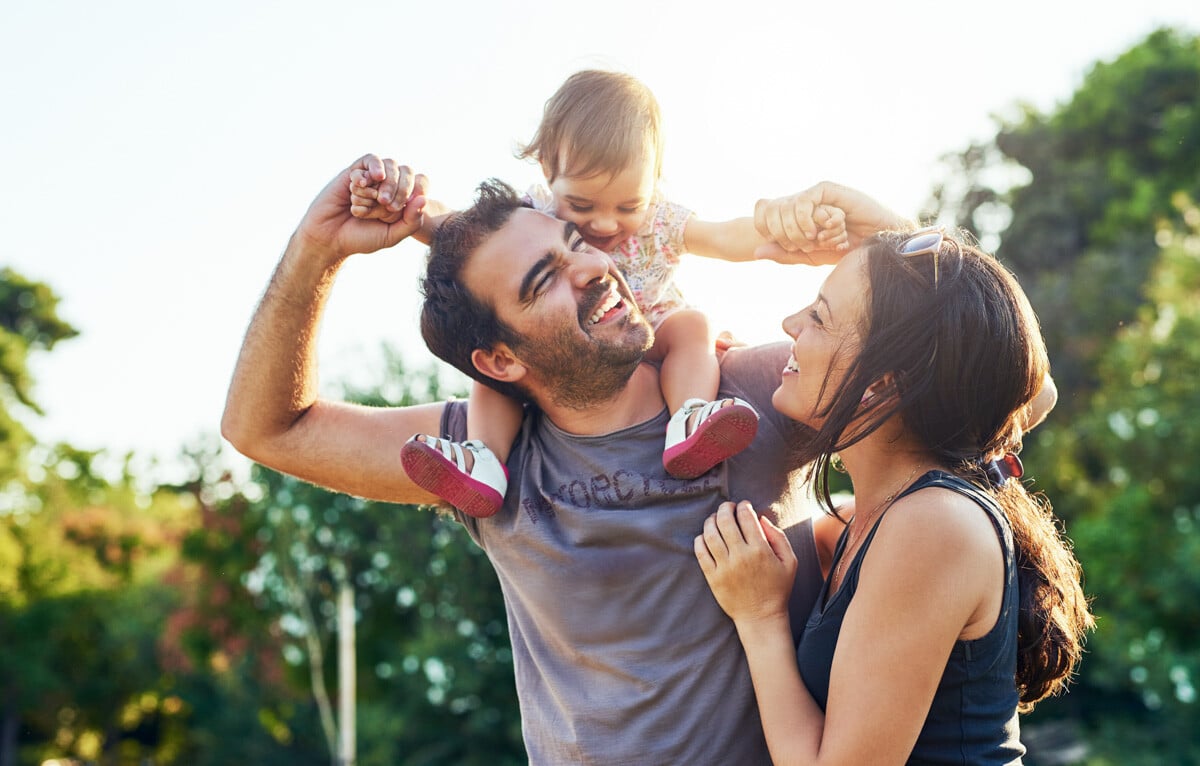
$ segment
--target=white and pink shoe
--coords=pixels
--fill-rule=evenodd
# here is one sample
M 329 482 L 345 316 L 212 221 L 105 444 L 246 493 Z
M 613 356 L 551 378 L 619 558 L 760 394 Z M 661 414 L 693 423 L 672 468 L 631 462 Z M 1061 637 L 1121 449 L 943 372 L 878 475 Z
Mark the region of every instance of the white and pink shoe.
M 408 476 L 414 483 L 470 516 L 477 518 L 485 518 L 494 515 L 502 506 L 508 483 L 507 470 L 491 450 L 478 440 L 456 442 L 425 435 L 416 435 L 406 442 L 401 451 L 401 462 Z M 466 457 L 469 451 L 474 463 L 468 471 Z
M 700 399 L 688 399 L 668 422 L 663 460 L 664 466 L 670 475 L 677 478 L 692 479 L 704 474 L 714 466 L 745 449 L 754 440 L 758 425 L 758 414 L 748 403 L 737 397 L 708 402 Z M 694 413 L 695 421 L 689 434 L 689 420 Z

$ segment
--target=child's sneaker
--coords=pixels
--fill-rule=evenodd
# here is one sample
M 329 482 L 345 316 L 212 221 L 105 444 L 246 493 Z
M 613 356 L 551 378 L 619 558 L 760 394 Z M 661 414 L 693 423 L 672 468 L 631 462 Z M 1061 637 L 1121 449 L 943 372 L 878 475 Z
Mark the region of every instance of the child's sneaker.
M 663 460 L 665 469 L 673 477 L 687 479 L 695 478 L 705 473 L 714 466 L 745 449 L 752 441 L 757 432 L 758 414 L 748 403 L 738 397 L 709 402 L 699 399 L 688 399 L 668 422 Z M 689 433 L 689 420 L 694 412 L 697 418 Z
M 465 441 L 461 443 L 424 435 L 416 435 L 406 442 L 401 451 L 401 462 L 408 476 L 414 483 L 470 516 L 480 518 L 492 516 L 501 508 L 508 483 L 507 470 L 491 450 L 478 440 Z M 468 472 L 466 466 L 466 451 L 473 455 L 473 465 Z

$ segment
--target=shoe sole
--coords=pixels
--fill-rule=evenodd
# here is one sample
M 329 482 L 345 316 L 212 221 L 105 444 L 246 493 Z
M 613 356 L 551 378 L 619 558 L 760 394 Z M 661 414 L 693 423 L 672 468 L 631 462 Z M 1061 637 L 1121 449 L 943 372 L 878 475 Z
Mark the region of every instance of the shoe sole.
M 503 497 L 493 488 L 466 475 L 451 461 L 434 448 L 420 441 L 409 441 L 401 449 L 401 461 L 404 469 L 411 480 L 420 487 L 435 495 L 464 513 L 475 518 L 487 518 L 497 513 L 503 503 Z
M 668 473 L 676 478 L 693 479 L 708 472 L 711 468 L 745 449 L 753 440 L 757 432 L 758 420 L 754 412 L 741 405 L 731 405 L 719 409 L 697 427 L 696 431 L 682 442 L 664 452 L 664 466 Z

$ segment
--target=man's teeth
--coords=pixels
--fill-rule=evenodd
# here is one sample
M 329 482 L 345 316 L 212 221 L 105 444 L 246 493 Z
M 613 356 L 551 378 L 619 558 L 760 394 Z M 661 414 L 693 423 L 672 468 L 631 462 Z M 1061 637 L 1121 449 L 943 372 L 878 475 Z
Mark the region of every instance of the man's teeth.
M 798 372 L 799 370 L 798 366 L 794 357 L 790 357 L 784 369 L 784 373 L 791 372 Z
M 613 290 L 590 317 L 589 324 L 596 324 L 603 316 L 620 302 L 621 297 Z

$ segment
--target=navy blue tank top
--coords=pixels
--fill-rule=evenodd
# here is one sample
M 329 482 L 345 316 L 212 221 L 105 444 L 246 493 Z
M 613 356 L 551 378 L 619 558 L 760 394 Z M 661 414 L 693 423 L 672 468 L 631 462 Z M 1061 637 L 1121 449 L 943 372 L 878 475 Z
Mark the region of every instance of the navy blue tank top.
M 979 639 L 955 642 L 928 715 L 907 763 L 912 764 L 1020 764 L 1025 751 L 1019 740 L 1018 699 L 1015 683 L 1017 637 L 1018 597 L 1014 543 L 1007 517 L 990 495 L 955 475 L 934 470 L 917 479 L 900 497 L 926 487 L 942 487 L 968 497 L 988 513 L 1002 545 L 1005 563 L 1005 586 L 999 618 L 991 630 Z M 841 588 L 830 597 L 828 579 L 811 613 L 797 650 L 798 664 L 804 683 L 823 711 L 828 697 L 831 664 L 841 626 L 857 588 L 861 563 L 882 518 L 882 513 L 847 567 Z M 847 536 L 843 531 L 835 553 L 834 568 L 844 552 Z

